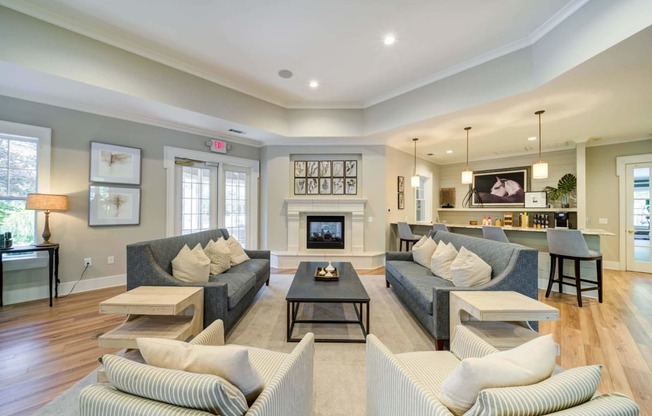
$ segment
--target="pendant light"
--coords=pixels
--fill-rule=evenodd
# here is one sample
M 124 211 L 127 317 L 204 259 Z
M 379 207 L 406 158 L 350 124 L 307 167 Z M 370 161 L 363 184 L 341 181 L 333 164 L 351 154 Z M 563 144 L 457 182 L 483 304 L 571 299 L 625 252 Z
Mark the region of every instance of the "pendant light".
M 420 139 L 416 138 L 413 138 L 414 146 L 414 172 L 412 177 L 411 178 L 411 187 L 416 188 L 420 186 L 420 178 L 416 173 L 416 158 L 417 160 L 416 147 L 417 141 Z
M 469 130 L 473 127 L 465 127 L 464 129 L 466 132 L 466 168 L 463 172 L 462 170 L 461 178 L 462 184 L 472 184 L 473 176 L 473 171 L 469 169 L 468 161 L 469 143 Z
M 538 154 L 539 156 L 538 162 L 532 165 L 532 179 L 544 179 L 548 177 L 548 163 L 542 161 L 541 156 L 542 137 L 541 134 L 541 115 L 546 111 L 540 110 L 535 112 L 535 115 L 538 115 L 539 135 L 538 134 L 539 150 Z

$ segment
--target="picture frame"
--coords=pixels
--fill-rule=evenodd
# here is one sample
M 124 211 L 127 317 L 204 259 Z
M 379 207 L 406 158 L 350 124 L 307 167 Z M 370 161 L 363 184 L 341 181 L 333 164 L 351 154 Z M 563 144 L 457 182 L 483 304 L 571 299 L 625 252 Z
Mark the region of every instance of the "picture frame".
M 109 144 L 100 142 L 92 141 L 90 144 L 90 165 L 89 176 L 91 182 L 120 184 L 141 185 L 141 149 L 133 147 Z
M 306 161 L 295 161 L 294 164 L 294 177 L 297 178 L 301 178 L 306 177 Z
M 319 194 L 319 178 L 307 178 L 306 188 L 308 196 L 309 195 L 315 195 Z
M 345 179 L 341 177 L 337 178 L 333 178 L 332 181 L 332 194 L 335 195 L 344 195 L 345 187 Z
M 307 172 L 306 176 L 309 177 L 314 178 L 318 178 L 319 176 L 319 161 L 307 161 Z
M 332 177 L 344 177 L 344 161 L 340 160 L 336 160 L 338 161 L 332 161 Z
M 544 191 L 538 191 L 534 192 L 525 192 L 524 208 L 547 208 L 547 193 Z
M 400 210 L 404 210 L 405 208 L 405 201 L 404 194 L 405 193 L 402 192 L 398 193 L 398 202 L 397 202 L 399 211 Z
M 348 195 L 356 195 L 357 193 L 357 178 L 347 178 L 349 177 L 345 178 L 345 194 Z
M 306 178 L 295 178 L 294 181 L 294 194 L 297 195 L 305 195 L 306 193 Z
M 345 177 L 350 178 L 356 178 L 357 176 L 357 161 L 355 160 L 349 160 L 345 161 Z
M 473 173 L 473 179 L 470 189 L 472 190 L 471 207 L 505 206 L 506 207 L 523 207 L 525 200 L 525 193 L 529 191 L 530 187 L 530 166 L 524 167 L 516 167 L 512 168 L 477 171 Z
M 397 179 L 397 188 L 399 193 L 403 193 L 405 188 L 405 178 L 402 176 L 398 176 Z
M 322 179 L 326 177 L 330 178 L 332 173 L 331 168 L 331 161 L 320 161 L 320 169 L 319 175 Z
M 319 181 L 319 194 L 324 195 L 330 195 L 331 193 L 331 178 L 320 178 Z
M 140 210 L 141 192 L 140 188 L 114 186 L 106 185 L 89 185 L 89 205 L 88 226 L 107 226 L 140 225 Z

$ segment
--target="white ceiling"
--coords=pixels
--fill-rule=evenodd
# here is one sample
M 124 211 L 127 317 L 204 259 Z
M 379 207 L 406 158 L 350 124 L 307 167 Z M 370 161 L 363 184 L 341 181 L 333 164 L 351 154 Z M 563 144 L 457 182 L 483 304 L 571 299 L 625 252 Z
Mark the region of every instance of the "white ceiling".
M 529 47 L 589 0 L 457 0 L 326 0 L 247 0 L 235 1 L 213 0 L 110 0 L 0 0 L 3 4 L 30 15 L 287 108 L 365 108 L 525 47 Z M 652 26 L 642 31 L 531 91 L 456 111 L 443 111 L 441 115 L 365 137 L 286 137 L 249 126 L 239 125 L 205 114 L 137 100 L 112 91 L 99 89 L 7 64 L 0 65 L 5 79 L 0 79 L 1 90 L 8 95 L 124 118 L 124 112 L 159 120 L 156 124 L 205 134 L 209 132 L 224 134 L 230 126 L 248 131 L 244 142 L 268 144 L 334 144 L 367 143 L 386 144 L 412 154 L 412 137 L 419 137 L 418 155 L 441 165 L 465 161 L 465 126 L 470 126 L 471 160 L 536 152 L 537 143 L 526 139 L 537 134 L 537 119 L 533 112 L 543 108 L 543 151 L 575 147 L 575 143 L 599 144 L 652 137 Z M 382 35 L 393 31 L 398 41 L 391 47 L 383 46 Z M 281 69 L 291 69 L 295 76 L 287 81 L 276 74 Z M 321 88 L 312 91 L 307 84 L 312 78 L 320 80 Z

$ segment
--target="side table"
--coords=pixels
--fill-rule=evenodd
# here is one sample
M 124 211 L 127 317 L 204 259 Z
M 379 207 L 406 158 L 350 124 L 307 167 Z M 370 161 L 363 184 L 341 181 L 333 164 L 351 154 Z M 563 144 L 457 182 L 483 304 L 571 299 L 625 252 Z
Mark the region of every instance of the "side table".
M 101 302 L 99 309 L 100 313 L 129 314 L 125 322 L 117 328 L 102 335 L 98 339 L 99 346 L 103 348 L 126 348 L 137 349 L 136 337 L 153 337 L 180 340 L 185 340 L 192 336 L 199 334 L 203 328 L 203 287 L 157 286 L 141 286 Z
M 3 306 L 3 271 L 2 258 L 4 254 L 15 253 L 37 252 L 42 251 L 47 251 L 49 258 L 49 272 L 48 276 L 49 284 L 49 306 L 52 307 L 53 303 L 52 299 L 53 285 L 54 283 L 55 297 L 58 297 L 58 286 L 60 282 L 58 274 L 59 258 L 59 244 L 51 244 L 53 245 L 41 246 L 17 246 L 5 249 L 0 249 L 0 307 Z
M 559 310 L 522 294 L 511 291 L 451 291 L 450 296 L 450 335 L 452 340 L 455 325 L 464 325 L 497 349 L 504 350 L 513 348 L 539 336 L 526 322 L 530 321 L 559 320 Z

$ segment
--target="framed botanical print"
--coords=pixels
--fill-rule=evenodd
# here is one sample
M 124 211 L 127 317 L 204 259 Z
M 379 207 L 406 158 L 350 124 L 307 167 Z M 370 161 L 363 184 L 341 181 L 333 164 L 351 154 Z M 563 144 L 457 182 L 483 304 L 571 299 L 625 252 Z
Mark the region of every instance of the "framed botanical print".
M 294 164 L 294 177 L 306 177 L 306 161 L 295 161 Z
M 307 194 L 311 195 L 315 195 L 319 194 L 319 178 L 307 178 L 306 188 L 307 190 Z
M 332 194 L 337 195 L 342 195 L 344 194 L 345 186 L 345 179 L 343 178 L 333 178 L 332 181 Z
M 306 193 L 306 178 L 295 178 L 294 181 L 294 194 L 297 195 L 305 195 Z
M 357 179 L 355 178 L 345 178 L 345 194 L 350 195 L 356 195 L 357 193 Z
M 405 208 L 405 201 L 404 194 L 405 193 L 402 192 L 398 193 L 398 202 L 397 202 L 399 211 L 400 210 L 404 210 Z
M 344 161 L 338 160 L 336 161 L 332 161 L 332 176 L 335 177 L 343 177 L 344 175 Z
M 115 145 L 97 142 L 91 142 L 90 161 L 90 181 L 93 182 L 140 185 L 141 181 L 141 149 L 132 147 Z
M 405 178 L 402 176 L 398 176 L 397 183 L 397 187 L 398 191 L 396 191 L 400 193 L 404 192 L 405 184 Z
M 96 185 L 89 186 L 89 218 L 88 222 L 89 226 L 135 225 L 140 224 L 140 188 L 120 187 L 116 186 Z
M 319 180 L 320 182 L 319 193 L 323 195 L 331 194 L 331 178 L 320 178 Z
M 331 161 L 320 161 L 320 177 L 324 178 L 325 177 L 331 177 Z
M 319 161 L 307 161 L 307 176 L 312 178 L 316 178 L 319 177 Z
M 353 178 L 357 177 L 357 161 L 353 160 L 348 160 L 350 161 L 345 161 L 345 176 L 348 177 L 353 177 Z

